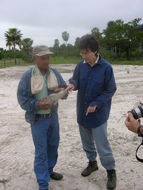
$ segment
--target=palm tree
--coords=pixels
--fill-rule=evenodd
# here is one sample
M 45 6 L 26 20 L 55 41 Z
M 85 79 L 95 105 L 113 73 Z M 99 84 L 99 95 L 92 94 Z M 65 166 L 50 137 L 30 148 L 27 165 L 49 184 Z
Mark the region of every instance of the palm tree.
M 60 44 L 58 39 L 55 39 L 54 43 L 53 48 L 54 53 L 57 55 L 59 50 L 59 44 Z
M 78 50 L 78 46 L 80 39 L 80 37 L 77 37 L 75 41 L 74 47 L 75 46 Z
M 14 54 L 15 63 L 16 65 L 16 46 L 17 44 L 20 48 L 21 46 L 21 38 L 22 36 L 21 31 L 15 28 L 10 28 L 9 30 L 5 32 L 6 44 L 7 47 L 8 45 L 10 50 L 11 46 Z
M 62 37 L 63 39 L 66 43 L 66 45 L 64 49 L 66 50 L 64 50 L 66 55 L 68 54 L 67 43 L 67 42 L 69 39 L 69 33 L 65 31 L 62 33 Z
M 67 42 L 69 39 L 69 33 L 65 31 L 65 32 L 62 33 L 62 37 L 63 39 L 66 43 L 67 46 Z
M 26 53 L 26 57 L 28 58 L 26 58 L 28 62 L 30 60 L 32 49 L 33 40 L 30 38 L 26 38 L 22 40 L 21 43 L 21 48 L 24 53 Z

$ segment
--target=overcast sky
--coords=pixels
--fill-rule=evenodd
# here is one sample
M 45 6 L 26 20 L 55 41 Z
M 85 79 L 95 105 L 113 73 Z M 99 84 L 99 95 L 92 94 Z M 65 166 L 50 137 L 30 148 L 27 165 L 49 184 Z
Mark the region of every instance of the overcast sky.
M 108 22 L 112 20 L 121 19 L 127 22 L 137 18 L 143 18 L 143 6 L 143 0 L 0 0 L 0 47 L 5 47 L 5 40 L 4 33 L 10 28 L 15 27 L 22 31 L 23 39 L 28 37 L 34 40 L 34 45 L 39 45 L 44 44 L 49 46 L 53 46 L 55 39 L 59 39 L 61 45 L 63 42 L 61 35 L 63 31 L 67 31 L 70 35 L 69 42 L 73 44 L 76 38 L 81 36 L 90 32 L 93 27 L 98 27 L 101 31 L 106 27 Z

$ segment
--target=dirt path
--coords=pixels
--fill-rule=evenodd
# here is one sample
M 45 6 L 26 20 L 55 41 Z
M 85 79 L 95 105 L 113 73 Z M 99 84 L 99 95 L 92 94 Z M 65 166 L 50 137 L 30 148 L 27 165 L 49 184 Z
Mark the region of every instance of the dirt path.
M 29 124 L 24 121 L 24 111 L 19 106 L 17 102 L 16 95 L 17 86 L 22 73 L 30 67 L 13 67 L 11 68 L 0 69 L 0 190 L 38 190 L 38 186 L 36 180 L 33 170 L 34 149 Z M 118 89 L 113 99 L 112 109 L 108 123 L 108 132 L 110 141 L 116 161 L 116 166 L 118 178 L 118 184 L 116 190 L 142 190 L 143 172 L 143 165 L 135 160 L 135 150 L 140 142 L 140 138 L 126 129 L 124 125 L 124 121 L 127 111 L 137 104 L 139 99 L 143 99 L 143 66 L 114 66 L 115 75 Z M 64 178 L 61 182 L 50 181 L 50 190 L 106 190 L 106 171 L 101 165 L 98 156 L 99 170 L 86 178 L 81 177 L 80 173 L 87 163 L 87 160 L 82 149 L 76 118 L 75 108 L 76 104 L 76 92 L 72 92 L 69 96 L 67 100 L 60 101 L 59 110 L 59 117 L 61 129 L 61 138 L 59 150 L 59 158 L 56 169 L 64 174 Z M 66 81 L 71 77 L 75 65 L 56 65 L 55 67 L 59 70 Z

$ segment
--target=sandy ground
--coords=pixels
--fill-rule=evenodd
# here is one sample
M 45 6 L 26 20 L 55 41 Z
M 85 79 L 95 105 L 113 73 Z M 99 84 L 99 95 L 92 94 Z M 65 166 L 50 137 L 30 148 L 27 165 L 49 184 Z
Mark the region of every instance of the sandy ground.
M 0 190 L 38 190 L 38 187 L 33 169 L 34 148 L 29 124 L 24 121 L 24 112 L 17 103 L 16 92 L 18 83 L 21 76 L 29 67 L 13 67 L 11 68 L 0 69 Z M 116 190 L 143 190 L 142 181 L 143 183 L 143 164 L 138 162 L 135 157 L 135 151 L 141 139 L 126 129 L 124 125 L 124 121 L 128 110 L 137 105 L 138 101 L 143 98 L 143 66 L 113 66 L 118 89 L 114 97 L 109 121 L 108 122 L 108 129 L 109 139 L 115 156 L 118 182 Z M 84 152 L 83 152 L 77 124 L 76 121 L 76 92 L 73 92 L 69 95 L 68 100 L 61 100 L 59 103 L 59 109 L 60 131 L 61 137 L 59 151 L 59 158 L 55 170 L 64 173 L 64 179 L 58 182 L 54 181 L 50 181 L 50 190 L 106 190 L 106 171 L 101 165 L 99 157 L 96 159 L 98 160 L 99 170 L 93 173 L 88 178 L 83 178 L 80 174 L 82 170 L 87 164 L 87 160 Z M 63 78 L 67 81 L 71 76 L 75 65 L 57 65 L 55 66 L 62 74 Z

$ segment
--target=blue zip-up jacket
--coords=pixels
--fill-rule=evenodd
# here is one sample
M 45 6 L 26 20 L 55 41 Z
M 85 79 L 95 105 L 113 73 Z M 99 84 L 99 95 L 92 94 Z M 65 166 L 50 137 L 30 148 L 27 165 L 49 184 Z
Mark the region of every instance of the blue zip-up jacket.
M 35 115 L 38 109 L 38 101 L 35 96 L 31 92 L 31 80 L 32 68 L 30 69 L 24 73 L 20 81 L 18 86 L 17 95 L 18 101 L 22 109 L 24 109 L 26 111 L 25 116 L 26 121 L 31 124 L 34 124 L 35 122 Z M 58 81 L 59 88 L 66 88 L 67 86 L 65 82 L 59 72 L 54 69 L 52 69 L 56 76 Z M 54 106 L 52 106 L 51 111 L 52 114 L 56 114 L 57 112 L 58 105 Z M 48 90 L 49 95 L 53 93 L 55 92 L 51 90 Z M 48 76 L 48 71 L 47 69 L 46 76 L 47 78 Z M 66 96 L 65 97 L 66 99 Z
M 92 67 L 87 63 L 84 63 L 84 61 L 79 62 L 76 67 L 74 71 L 73 75 L 69 82 L 74 84 L 75 88 L 75 90 L 78 90 L 77 99 L 77 121 L 78 123 L 86 128 L 95 128 L 101 125 L 108 120 L 111 106 L 111 100 L 116 90 L 116 85 L 113 72 L 112 66 L 105 60 L 100 56 L 99 55 L 99 59 L 97 63 Z M 88 106 L 94 106 L 96 105 L 98 106 L 95 112 L 91 113 L 89 113 L 86 117 L 86 113 Z

